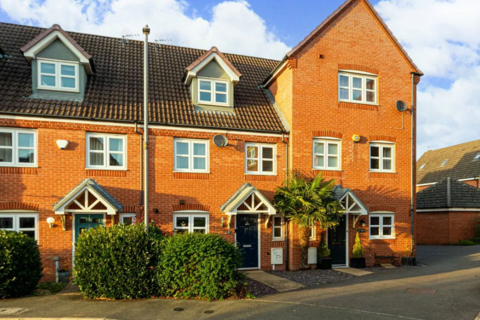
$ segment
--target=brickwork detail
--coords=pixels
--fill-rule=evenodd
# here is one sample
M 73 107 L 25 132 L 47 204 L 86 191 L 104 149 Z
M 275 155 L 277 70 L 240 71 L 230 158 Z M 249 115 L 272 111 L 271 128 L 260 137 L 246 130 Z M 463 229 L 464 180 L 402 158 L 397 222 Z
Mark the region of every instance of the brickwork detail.
M 339 64 L 338 67 L 339 70 L 352 70 L 366 72 L 374 74 L 379 75 L 380 71 L 379 69 L 373 68 L 366 66 L 359 65 L 353 64 Z
M 343 137 L 343 133 L 329 130 L 317 130 L 312 132 L 312 136 L 315 137 L 329 137 L 333 138 L 342 139 Z
M 89 177 L 126 177 L 127 175 L 127 171 L 121 170 L 123 171 L 117 170 L 93 170 L 89 169 L 87 170 L 86 171 L 86 176 Z
M 393 206 L 383 205 L 378 205 L 376 206 L 370 206 L 369 209 L 370 212 L 386 211 L 389 212 L 396 212 L 397 210 L 397 208 Z
M 271 181 L 273 182 L 278 181 L 278 177 L 277 176 L 261 175 L 245 175 L 245 182 L 249 182 L 264 181 Z
M 0 167 L 0 175 L 37 175 L 38 173 L 38 169 L 36 168 L 31 168 L 11 167 Z
M 39 205 L 34 203 L 29 203 L 10 201 L 12 202 L 0 202 L 0 210 L 25 210 L 38 211 L 39 209 Z
M 210 178 L 210 174 L 206 173 L 192 173 L 174 172 L 173 175 L 174 179 L 181 179 L 200 180 L 209 180 Z
M 460 241 L 465 240 L 472 240 L 475 233 L 475 228 L 478 223 L 479 212 L 418 212 L 416 222 L 417 220 L 416 235 L 418 244 L 435 245 L 455 244 Z
M 396 137 L 383 135 L 373 135 L 369 136 L 369 141 L 386 141 L 395 143 L 397 141 Z
M 198 204 L 185 204 L 181 205 L 180 204 L 176 205 L 173 205 L 172 208 L 173 212 L 180 211 L 194 211 L 192 210 L 199 211 L 205 211 L 209 212 L 210 210 L 210 206 L 206 205 Z

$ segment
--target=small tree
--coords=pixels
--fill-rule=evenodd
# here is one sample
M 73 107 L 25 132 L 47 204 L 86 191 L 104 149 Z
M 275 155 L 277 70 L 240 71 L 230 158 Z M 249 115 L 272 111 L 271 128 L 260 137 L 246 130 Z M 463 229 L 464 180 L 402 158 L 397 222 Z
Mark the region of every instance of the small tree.
M 282 186 L 277 188 L 274 195 L 275 205 L 279 212 L 292 222 L 299 226 L 301 254 L 301 269 L 308 269 L 308 252 L 310 232 L 312 227 L 319 223 L 322 228 L 331 228 L 337 225 L 339 220 L 342 216 L 342 210 L 339 202 L 332 195 L 334 180 L 324 181 L 321 175 L 313 177 L 308 177 L 296 171 L 284 182 Z
M 364 255 L 364 250 L 360 240 L 359 233 L 357 232 L 354 246 L 353 247 L 352 254 L 353 258 L 362 258 Z
M 325 235 L 323 232 L 321 235 L 321 240 L 319 244 L 318 251 L 318 256 L 321 258 L 329 258 L 331 253 L 329 249 L 325 240 Z

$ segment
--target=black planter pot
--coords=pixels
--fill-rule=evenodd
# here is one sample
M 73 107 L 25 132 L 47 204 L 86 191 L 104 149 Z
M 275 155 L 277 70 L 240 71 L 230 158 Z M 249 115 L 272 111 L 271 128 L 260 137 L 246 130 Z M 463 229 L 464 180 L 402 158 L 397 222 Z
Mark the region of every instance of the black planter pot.
M 59 271 L 58 274 L 59 282 L 67 284 L 69 283 L 70 273 L 70 271 Z
M 402 257 L 401 262 L 403 266 L 416 266 L 416 258 L 414 257 Z
M 332 259 L 330 258 L 319 258 L 318 262 L 317 263 L 317 269 L 325 270 L 332 269 Z
M 365 259 L 364 257 L 360 258 L 350 258 L 350 267 L 353 268 L 366 268 L 366 264 Z

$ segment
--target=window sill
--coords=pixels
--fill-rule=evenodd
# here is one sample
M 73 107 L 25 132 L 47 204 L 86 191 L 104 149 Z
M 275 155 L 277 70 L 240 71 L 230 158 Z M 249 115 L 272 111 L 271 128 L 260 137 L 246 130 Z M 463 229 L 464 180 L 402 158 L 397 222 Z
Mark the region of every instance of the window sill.
M 37 90 L 55 91 L 57 92 L 74 93 L 78 93 L 81 91 L 78 89 L 65 89 L 61 88 L 43 87 L 39 86 L 38 88 L 37 86 Z
M 4 168 L 2 167 L 9 168 L 38 168 L 38 165 L 34 164 L 35 165 L 24 165 L 8 164 L 0 164 L 0 168 Z
M 338 102 L 338 106 L 339 108 L 356 109 L 363 110 L 378 111 L 378 110 L 380 106 L 376 104 L 358 103 L 342 101 L 340 101 Z
M 106 168 L 102 167 L 98 168 L 90 167 L 86 167 L 85 170 L 89 170 L 106 171 L 127 171 L 127 168 L 121 167 L 123 168 Z
M 272 239 L 272 242 L 282 242 L 283 241 L 284 243 L 285 239 L 283 238 L 281 239 Z
M 337 172 L 341 172 L 344 170 L 340 169 L 336 169 L 324 168 L 313 167 L 313 169 L 311 170 L 318 171 L 326 171 Z
M 369 237 L 369 240 L 396 240 L 396 237 L 373 237 L 375 238 Z
M 273 173 L 252 173 L 246 172 L 243 174 L 251 176 L 277 176 L 277 174 Z

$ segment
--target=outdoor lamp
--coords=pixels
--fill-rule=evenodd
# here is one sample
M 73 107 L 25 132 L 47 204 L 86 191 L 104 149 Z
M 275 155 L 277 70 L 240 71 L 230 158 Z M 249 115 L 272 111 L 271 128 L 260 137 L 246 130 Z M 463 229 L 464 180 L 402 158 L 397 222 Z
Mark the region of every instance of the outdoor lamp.
M 365 228 L 366 224 L 365 220 L 361 220 L 360 223 L 363 228 L 364 226 Z
M 46 218 L 48 219 L 46 220 L 49 225 L 50 228 L 52 228 L 55 222 L 55 219 L 52 217 L 48 217 L 50 218 Z

